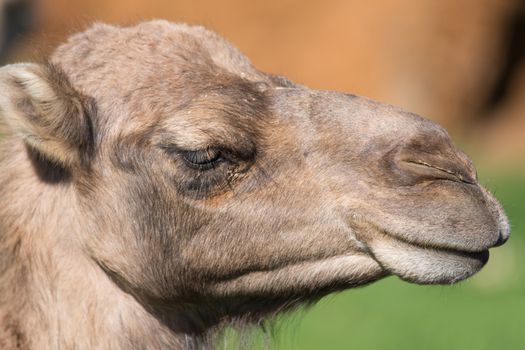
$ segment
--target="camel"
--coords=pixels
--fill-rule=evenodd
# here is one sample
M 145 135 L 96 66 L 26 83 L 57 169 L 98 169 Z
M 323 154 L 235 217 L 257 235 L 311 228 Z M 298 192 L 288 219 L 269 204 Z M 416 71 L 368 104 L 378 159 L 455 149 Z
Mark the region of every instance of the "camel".
M 3 127 L 0 158 L 0 349 L 174 349 L 213 348 L 216 334 L 231 324 L 255 324 L 336 291 L 362 286 L 391 275 L 417 284 L 451 284 L 472 276 L 487 263 L 490 248 L 503 244 L 509 238 L 509 223 L 498 201 L 478 183 L 475 169 L 467 156 L 455 147 L 446 131 L 435 123 L 395 107 L 350 94 L 311 90 L 284 77 L 259 72 L 232 44 L 204 28 L 156 20 L 124 28 L 99 23 L 61 44 L 46 63 L 16 63 L 0 68 L 0 117 Z

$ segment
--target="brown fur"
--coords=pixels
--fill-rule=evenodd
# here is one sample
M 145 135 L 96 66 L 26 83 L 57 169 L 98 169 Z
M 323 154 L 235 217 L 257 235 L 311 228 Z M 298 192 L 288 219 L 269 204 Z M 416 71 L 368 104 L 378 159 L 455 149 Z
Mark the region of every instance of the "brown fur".
M 59 47 L 48 65 L 20 64 L 0 69 L 0 115 L 7 129 L 1 152 L 0 195 L 0 344 L 2 348 L 153 349 L 211 347 L 214 333 L 228 324 L 254 322 L 335 291 L 369 283 L 392 273 L 414 283 L 453 283 L 471 276 L 487 262 L 488 249 L 508 239 L 509 227 L 503 211 L 495 199 L 477 184 L 475 171 L 468 158 L 454 147 L 444 129 L 418 116 L 356 96 L 307 89 L 282 78 L 257 71 L 244 56 L 223 39 L 202 28 L 155 21 L 128 28 L 97 25 Z

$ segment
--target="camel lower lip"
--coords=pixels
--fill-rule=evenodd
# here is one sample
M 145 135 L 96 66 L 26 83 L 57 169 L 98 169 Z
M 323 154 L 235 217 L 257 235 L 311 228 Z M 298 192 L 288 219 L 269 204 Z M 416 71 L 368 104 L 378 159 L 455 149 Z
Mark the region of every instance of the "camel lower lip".
M 488 261 L 489 257 L 489 250 L 483 250 L 485 251 L 478 252 L 472 253 L 474 252 L 459 252 L 458 250 L 458 253 L 466 255 L 474 259 L 477 259 L 484 264 Z
M 402 279 L 411 282 L 419 284 L 450 284 L 458 282 L 467 278 L 479 271 L 487 262 L 489 258 L 489 249 L 477 252 L 471 252 L 445 248 L 427 247 L 413 244 L 400 240 L 388 235 L 382 235 L 382 237 L 370 240 L 367 245 L 374 258 L 386 270 L 390 273 L 398 276 Z

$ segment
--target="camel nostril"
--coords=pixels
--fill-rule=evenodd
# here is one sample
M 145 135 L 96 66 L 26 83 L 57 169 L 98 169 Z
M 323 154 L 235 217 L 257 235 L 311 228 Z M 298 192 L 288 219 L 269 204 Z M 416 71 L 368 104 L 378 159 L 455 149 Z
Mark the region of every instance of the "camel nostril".
M 458 165 L 448 161 L 436 158 L 431 160 L 411 159 L 404 160 L 400 163 L 400 168 L 412 174 L 421 178 L 438 179 L 443 179 L 470 184 L 476 184 L 475 178 L 471 176 L 471 174 Z
M 447 135 L 442 135 L 440 132 L 426 135 L 420 134 L 402 144 L 398 145 L 395 155 L 395 163 L 408 174 L 421 179 L 426 179 L 449 180 L 473 185 L 477 185 L 477 178 L 475 169 L 466 155 L 454 147 Z
M 502 245 L 508 240 L 509 236 L 510 235 L 504 235 L 502 231 L 500 229 L 498 239 L 494 245 L 494 247 L 498 247 Z

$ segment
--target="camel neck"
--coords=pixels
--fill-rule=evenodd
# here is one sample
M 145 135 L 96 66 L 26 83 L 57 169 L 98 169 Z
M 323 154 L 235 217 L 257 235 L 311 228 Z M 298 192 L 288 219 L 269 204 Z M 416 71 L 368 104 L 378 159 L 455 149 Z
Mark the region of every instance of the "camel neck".
M 24 149 L 20 148 L 18 153 L 14 152 L 0 159 L 8 172 L 0 173 L 0 195 L 2 199 L 0 209 L 0 349 L 146 349 L 185 348 L 189 338 L 175 332 L 164 324 L 160 318 L 147 311 L 134 297 L 120 289 L 98 264 L 92 260 L 76 239 L 79 230 L 86 229 L 82 224 L 71 219 L 79 216 L 73 214 L 78 211 L 74 194 L 70 185 L 59 183 L 43 183 L 38 180 Z

